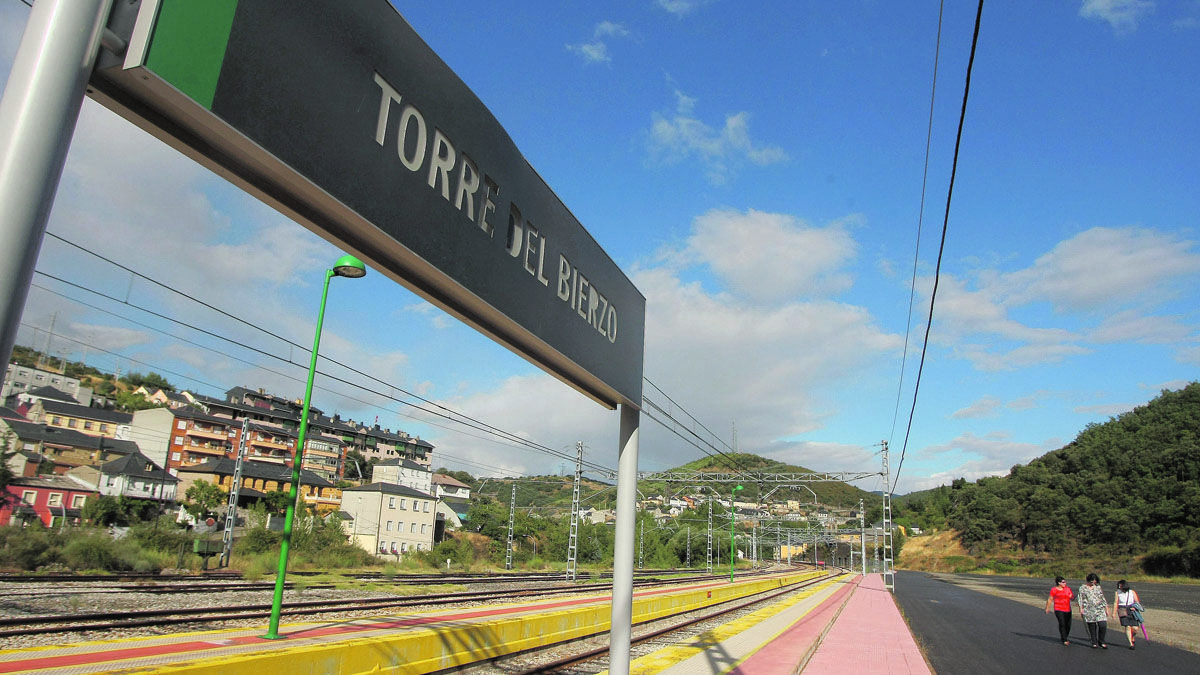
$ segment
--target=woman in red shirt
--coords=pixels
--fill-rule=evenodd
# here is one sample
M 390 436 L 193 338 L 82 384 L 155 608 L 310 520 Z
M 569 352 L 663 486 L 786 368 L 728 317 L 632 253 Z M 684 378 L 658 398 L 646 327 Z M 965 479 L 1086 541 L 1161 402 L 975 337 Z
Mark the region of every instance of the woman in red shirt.
M 1046 603 L 1045 611 L 1048 615 L 1053 607 L 1058 623 L 1060 636 L 1064 645 L 1069 645 L 1069 636 L 1071 624 L 1071 604 L 1073 593 L 1062 576 L 1055 576 L 1055 585 L 1051 590 Z

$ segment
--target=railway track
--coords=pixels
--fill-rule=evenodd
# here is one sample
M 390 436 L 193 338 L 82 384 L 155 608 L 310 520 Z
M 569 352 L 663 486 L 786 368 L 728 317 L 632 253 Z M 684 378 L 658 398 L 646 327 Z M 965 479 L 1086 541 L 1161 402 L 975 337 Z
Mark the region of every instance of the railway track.
M 33 584 L 75 584 L 104 583 L 108 591 L 165 593 L 178 592 L 248 591 L 274 588 L 274 582 L 244 582 L 240 572 L 214 574 L 166 576 L 156 573 L 120 573 L 105 575 L 72 574 L 26 575 L 0 575 L 0 595 L 15 594 L 7 588 Z M 567 580 L 566 573 L 559 572 L 506 574 L 502 573 L 412 574 L 390 575 L 379 572 L 367 572 L 341 576 L 348 582 L 384 582 L 408 585 L 437 585 L 494 584 Z M 635 578 L 650 578 L 668 576 L 683 578 L 697 574 L 692 570 L 642 570 L 635 572 Z M 611 579 L 611 572 L 579 574 L 576 581 Z M 335 587 L 336 582 L 301 583 L 304 588 Z M 319 576 L 326 573 L 290 571 L 289 577 Z M 293 582 L 288 582 L 287 588 L 293 587 Z M 61 590 L 70 590 L 69 585 Z
M 635 659 L 671 645 L 685 643 L 711 629 L 754 611 L 771 602 L 828 580 L 833 577 L 822 577 L 797 584 L 784 589 L 773 589 L 762 593 L 701 610 L 682 613 L 637 626 L 631 639 L 631 658 Z M 465 669 L 468 674 L 500 673 L 527 675 L 584 675 L 608 670 L 609 645 L 605 636 L 589 640 L 551 646 L 545 649 L 534 650 Z M 843 570 L 832 570 L 837 575 Z
M 0 638 L 20 636 L 80 633 L 98 633 L 141 627 L 187 626 L 191 629 L 216 627 L 231 622 L 257 620 L 269 617 L 272 604 L 217 605 L 204 607 L 52 614 L 0 617 Z M 555 595 L 592 594 L 610 589 L 612 583 L 604 582 L 576 583 L 568 585 L 540 586 L 403 596 L 391 595 L 350 599 L 285 602 L 280 613 L 291 618 L 335 614 L 388 612 L 411 607 L 440 607 Z M 230 592 L 249 590 L 263 592 L 273 589 L 273 584 L 231 584 L 220 586 L 204 585 L 198 590 L 212 594 L 217 591 Z M 634 587 L 659 586 L 686 580 L 690 582 L 709 580 L 719 577 L 706 575 L 679 577 L 666 581 L 656 575 L 634 581 Z M 55 588 L 42 593 L 61 596 L 65 590 L 87 593 L 105 593 L 108 589 L 69 589 Z M 137 592 L 158 594 L 161 589 L 136 585 Z M 525 577 L 542 583 L 546 582 L 546 577 Z M 519 582 L 521 578 L 509 578 L 504 581 Z

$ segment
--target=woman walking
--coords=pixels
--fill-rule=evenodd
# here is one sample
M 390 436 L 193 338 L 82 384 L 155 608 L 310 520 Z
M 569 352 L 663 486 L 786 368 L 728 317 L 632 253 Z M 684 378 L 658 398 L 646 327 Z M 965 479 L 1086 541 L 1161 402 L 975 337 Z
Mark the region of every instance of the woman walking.
M 1053 609 L 1058 623 L 1059 631 L 1063 645 L 1069 645 L 1069 636 L 1072 616 L 1071 605 L 1073 593 L 1062 576 L 1055 576 L 1055 585 L 1051 590 L 1044 609 L 1047 614 Z
M 1136 628 L 1141 625 L 1140 615 L 1130 610 L 1130 606 L 1137 602 L 1140 607 L 1140 601 L 1136 592 L 1123 579 L 1118 582 L 1111 617 L 1119 619 L 1128 639 L 1130 651 L 1135 649 L 1135 642 Z
M 1082 618 L 1088 630 L 1092 648 L 1102 648 L 1107 649 L 1106 638 L 1108 609 L 1098 575 L 1094 573 L 1089 573 L 1086 578 L 1086 583 L 1079 588 L 1078 599 Z

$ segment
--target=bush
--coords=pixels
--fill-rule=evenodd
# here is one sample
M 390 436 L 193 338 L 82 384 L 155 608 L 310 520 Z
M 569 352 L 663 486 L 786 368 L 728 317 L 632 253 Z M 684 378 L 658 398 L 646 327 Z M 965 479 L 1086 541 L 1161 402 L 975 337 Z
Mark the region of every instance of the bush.
M 43 566 L 61 564 L 61 549 L 64 537 L 56 531 L 48 530 L 39 523 L 26 527 L 12 525 L 0 528 L 0 567 L 24 571 L 33 571 Z
M 262 527 L 247 530 L 244 535 L 236 542 L 235 551 L 241 554 L 251 556 L 278 550 L 280 546 L 281 534 Z
M 71 568 L 78 571 L 85 570 L 94 570 L 101 571 L 106 570 L 123 569 L 121 556 L 118 550 L 118 543 L 111 539 L 106 533 L 101 533 L 93 530 L 81 536 L 72 537 L 63 548 L 63 562 Z
M 1161 547 L 1148 554 L 1143 560 L 1142 567 L 1149 574 L 1166 577 L 1179 576 L 1196 577 L 1200 576 L 1200 543 L 1193 542 L 1184 547 Z

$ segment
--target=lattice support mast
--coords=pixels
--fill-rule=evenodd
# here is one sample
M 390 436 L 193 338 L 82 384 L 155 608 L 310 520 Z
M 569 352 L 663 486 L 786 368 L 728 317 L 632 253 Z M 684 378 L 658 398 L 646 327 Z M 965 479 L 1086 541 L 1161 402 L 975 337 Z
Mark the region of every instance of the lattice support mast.
M 514 534 L 515 518 L 516 484 L 514 481 L 512 488 L 510 503 L 510 511 L 507 537 L 506 560 L 506 570 L 511 570 L 513 565 Z
M 237 516 L 237 509 L 242 481 L 243 463 L 245 459 L 249 430 L 249 417 L 243 420 L 243 426 L 239 442 L 238 451 L 227 506 L 222 552 L 218 562 L 218 567 L 225 567 L 229 565 L 233 543 L 233 537 Z
M 575 468 L 571 515 L 567 559 L 567 580 L 573 580 L 577 578 L 578 535 L 580 512 L 580 493 L 582 473 L 583 453 L 583 444 L 581 440 L 577 444 L 577 456 Z
M 888 445 L 886 439 L 882 444 L 882 459 L 884 482 L 883 503 L 883 527 L 884 531 L 883 576 L 885 584 L 889 591 L 895 593 L 895 574 L 893 556 L 893 527 L 891 517 L 891 498 L 892 490 L 890 478 L 890 471 Z

